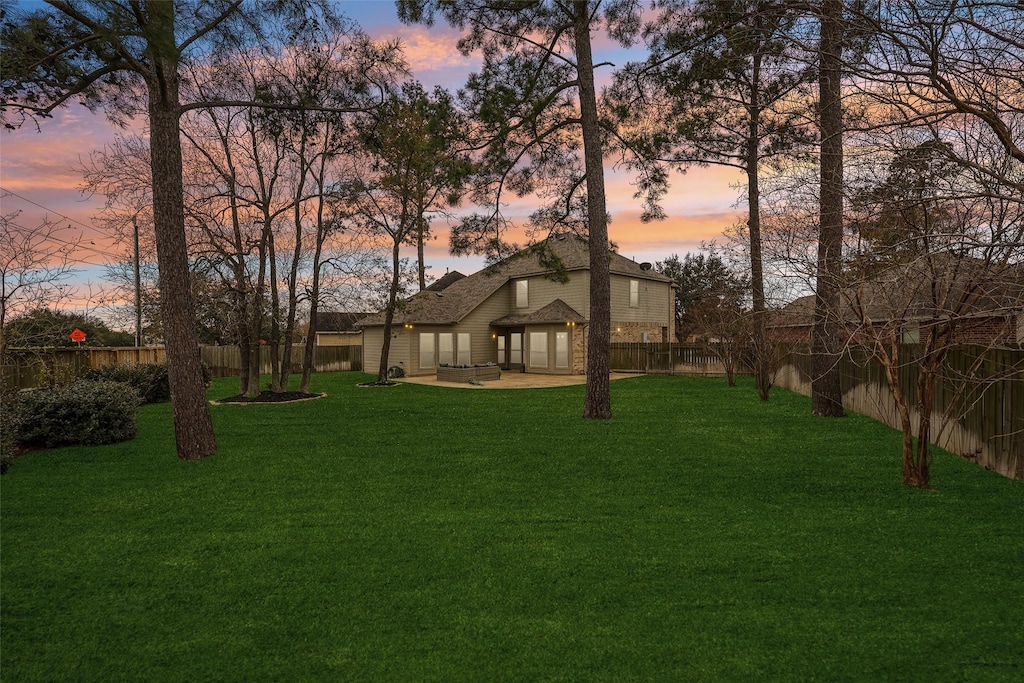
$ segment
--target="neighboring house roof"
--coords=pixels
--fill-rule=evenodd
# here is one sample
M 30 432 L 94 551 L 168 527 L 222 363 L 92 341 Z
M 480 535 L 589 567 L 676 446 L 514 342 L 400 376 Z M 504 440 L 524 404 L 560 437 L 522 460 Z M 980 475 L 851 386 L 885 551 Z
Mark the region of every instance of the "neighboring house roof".
M 442 291 L 452 284 L 466 277 L 466 276 L 457 271 L 450 271 L 433 283 L 425 288 L 426 291 Z
M 551 303 L 532 313 L 511 314 L 490 322 L 493 327 L 516 327 L 531 324 L 543 324 L 572 322 L 577 323 L 583 323 L 587 320 L 573 308 L 560 299 L 555 299 Z
M 935 267 L 944 265 L 942 259 L 935 258 L 930 261 L 921 261 L 892 268 L 855 287 L 847 287 L 841 292 L 840 320 L 855 325 L 860 324 L 862 315 L 875 322 L 894 321 L 924 321 L 940 319 L 1014 315 L 1024 312 L 1024 266 L 992 268 L 979 261 L 967 259 L 948 259 L 947 267 L 936 272 Z M 769 327 L 800 327 L 813 325 L 815 296 L 809 295 L 795 300 L 772 314 Z
M 403 301 L 395 312 L 394 323 L 449 325 L 457 323 L 511 279 L 550 275 L 554 270 L 543 262 L 541 248 L 527 248 L 508 258 L 473 274 L 451 282 L 440 291 L 425 290 Z M 589 270 L 588 244 L 579 238 L 568 235 L 548 239 L 542 245 L 558 258 L 566 271 Z M 613 252 L 610 261 L 610 272 L 634 278 L 670 283 L 671 279 L 653 271 L 643 269 L 640 264 Z M 363 327 L 384 325 L 385 313 L 377 313 L 360 320 L 359 325 Z M 564 322 L 569 318 L 563 317 L 559 321 Z
M 367 315 L 367 313 L 349 312 L 318 312 L 317 319 L 317 327 L 316 332 L 343 332 L 358 333 L 360 330 L 356 328 L 356 323 Z

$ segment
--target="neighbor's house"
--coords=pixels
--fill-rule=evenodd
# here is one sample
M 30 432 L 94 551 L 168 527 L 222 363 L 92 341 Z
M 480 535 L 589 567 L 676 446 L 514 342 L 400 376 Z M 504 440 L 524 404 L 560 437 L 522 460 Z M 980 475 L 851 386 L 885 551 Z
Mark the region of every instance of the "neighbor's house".
M 1012 266 L 995 269 L 978 260 L 948 259 L 948 268 L 942 268 L 944 260 L 934 257 L 928 261 L 921 261 L 892 268 L 857 286 L 842 290 L 839 317 L 843 342 L 863 343 L 872 336 L 865 333 L 867 327 L 896 331 L 903 344 L 921 343 L 930 327 L 948 325 L 949 321 L 955 321 L 951 344 L 995 345 L 1024 343 L 1024 267 Z M 800 297 L 771 315 L 767 327 L 773 339 L 791 342 L 803 342 L 811 340 L 815 296 Z
M 585 372 L 590 311 L 590 278 L 588 245 L 576 237 L 556 237 L 544 243 L 564 267 L 565 283 L 553 280 L 554 269 L 543 265 L 537 250 L 528 249 L 470 276 L 450 273 L 427 289 L 404 301 L 395 312 L 388 366 L 399 366 L 409 376 L 434 374 L 439 365 L 468 365 L 494 363 L 507 370 L 554 374 L 579 374 Z M 614 253 L 610 254 L 611 342 L 670 341 L 674 323 L 674 294 L 672 280 L 652 271 L 649 264 L 640 264 Z M 379 368 L 383 337 L 384 313 L 362 319 L 364 368 Z
M 355 324 L 361 319 L 366 317 L 367 313 L 338 312 L 319 312 L 317 316 L 317 329 L 315 333 L 315 346 L 360 346 L 362 342 L 362 331 Z

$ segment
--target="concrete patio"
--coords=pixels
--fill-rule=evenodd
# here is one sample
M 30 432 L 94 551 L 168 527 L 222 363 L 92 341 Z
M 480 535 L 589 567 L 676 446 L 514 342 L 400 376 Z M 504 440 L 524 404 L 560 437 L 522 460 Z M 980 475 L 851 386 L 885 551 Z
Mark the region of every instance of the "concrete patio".
M 402 378 L 395 380 L 399 382 L 467 389 L 522 389 L 555 387 L 585 384 L 586 380 L 586 375 L 553 375 L 529 373 L 511 372 L 502 372 L 500 379 L 493 381 L 484 381 L 479 384 L 461 383 L 438 381 L 435 375 Z M 638 376 L 630 373 L 610 373 L 610 379 L 614 380 Z

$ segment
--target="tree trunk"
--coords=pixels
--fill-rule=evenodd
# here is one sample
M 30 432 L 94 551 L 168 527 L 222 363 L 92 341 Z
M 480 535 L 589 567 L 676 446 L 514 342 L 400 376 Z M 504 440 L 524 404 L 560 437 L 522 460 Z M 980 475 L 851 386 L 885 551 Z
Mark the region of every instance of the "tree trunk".
M 603 155 L 597 106 L 590 32 L 590 5 L 583 0 L 574 2 L 574 33 L 583 135 L 587 193 L 590 270 L 590 319 L 588 344 L 586 394 L 583 417 L 591 419 L 608 419 L 612 417 L 609 380 L 610 358 L 610 262 L 603 166 Z
M 280 340 L 281 333 L 280 324 L 280 296 L 277 279 L 276 250 L 272 229 L 268 237 L 269 283 L 271 304 L 270 319 L 270 338 L 269 343 L 271 374 L 271 390 L 275 392 L 284 391 L 281 387 Z
M 301 381 L 300 382 L 299 391 L 303 393 L 309 393 L 309 387 L 314 364 L 315 340 L 318 312 L 318 305 L 317 300 L 318 296 L 316 284 L 314 282 L 314 291 L 310 306 L 309 323 L 303 357 Z
M 423 207 L 418 207 L 418 224 L 416 237 L 417 243 L 418 282 L 420 292 L 426 289 L 425 274 L 425 232 L 426 228 L 425 221 L 423 217 Z
M 308 393 L 314 364 L 315 342 L 318 323 L 318 309 L 320 294 L 321 263 L 323 246 L 327 236 L 327 229 L 324 224 L 323 211 L 323 170 L 321 166 L 320 184 L 319 188 L 320 196 L 318 207 L 316 229 L 316 240 L 312 268 L 312 279 L 310 291 L 310 304 L 309 323 L 303 357 L 302 371 L 299 392 Z
M 811 393 L 813 414 L 835 418 L 844 416 L 840 378 L 840 361 L 841 353 L 839 335 L 841 255 L 843 232 L 843 120 L 841 96 L 843 25 L 843 0 L 823 0 L 819 52 L 819 112 L 821 136 L 820 185 L 820 215 L 814 320 L 812 336 L 812 374 Z
M 748 190 L 748 234 L 750 253 L 752 306 L 753 324 L 751 333 L 752 341 L 752 356 L 756 390 L 761 401 L 768 401 L 771 384 L 772 359 L 774 351 L 766 339 L 765 318 L 766 303 L 765 299 L 760 214 L 759 165 L 760 148 L 759 144 L 760 110 L 757 104 L 759 96 L 760 55 L 755 55 L 749 120 L 746 167 Z
M 391 341 L 391 333 L 395 311 L 397 304 L 397 297 L 400 280 L 400 242 L 397 238 L 393 245 L 392 258 L 392 279 L 390 285 L 383 329 L 383 340 L 377 380 L 378 384 L 387 384 L 388 359 Z
M 907 485 L 926 489 L 930 483 L 930 465 L 931 415 L 934 403 L 935 369 L 929 366 L 929 362 L 925 359 L 920 366 L 917 385 L 918 395 L 918 430 L 915 448 L 909 458 L 905 453 L 903 465 L 903 483 Z
M 180 117 L 176 50 L 174 46 L 174 5 L 150 0 L 146 5 L 151 25 L 148 50 L 152 61 L 152 70 L 147 79 L 149 106 L 151 168 L 153 185 L 154 226 L 158 258 L 160 295 L 177 453 L 180 459 L 193 460 L 215 455 L 217 447 L 204 386 L 200 353 L 195 330 L 184 225 L 182 158 L 179 128 Z

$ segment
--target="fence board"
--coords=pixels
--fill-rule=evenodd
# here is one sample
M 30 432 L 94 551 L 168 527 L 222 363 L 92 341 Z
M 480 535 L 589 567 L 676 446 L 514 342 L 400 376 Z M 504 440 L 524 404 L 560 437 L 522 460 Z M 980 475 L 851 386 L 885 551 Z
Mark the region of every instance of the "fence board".
M 1024 349 L 996 349 L 965 345 L 950 349 L 937 383 L 932 417 L 933 439 L 938 446 L 968 458 L 1007 477 L 1024 480 Z M 840 369 L 844 406 L 849 410 L 867 415 L 897 429 L 900 425 L 894 401 L 882 366 L 861 349 L 850 349 L 843 358 Z M 776 378 L 777 386 L 810 395 L 811 359 L 807 351 L 793 351 L 785 356 Z M 901 350 L 902 363 L 898 375 L 901 389 L 906 397 L 915 427 L 919 420 L 917 379 L 919 366 L 914 361 L 918 346 L 903 346 Z M 948 409 L 952 417 L 940 433 L 944 414 Z M 976 360 L 983 355 L 985 360 L 976 368 Z
M 631 372 L 657 374 L 671 374 L 691 376 L 725 376 L 725 368 L 712 348 L 702 344 L 682 344 L 650 342 L 646 343 L 614 343 L 610 345 L 610 369 L 617 372 Z M 745 367 L 737 371 L 742 373 L 749 372 Z
M 18 390 L 68 382 L 82 375 L 87 369 L 104 367 L 110 365 L 133 365 L 166 362 L 166 353 L 164 347 L 106 347 L 9 350 L 7 363 L 0 370 L 6 386 Z M 362 367 L 362 348 L 358 346 L 340 346 L 336 347 L 316 347 L 314 354 L 314 372 L 347 371 L 360 371 Z M 241 371 L 240 353 L 235 346 L 205 346 L 200 348 L 202 357 L 214 377 L 235 376 Z M 270 349 L 265 347 L 261 349 L 261 374 L 270 374 Z M 301 373 L 301 348 L 295 348 L 290 372 Z

